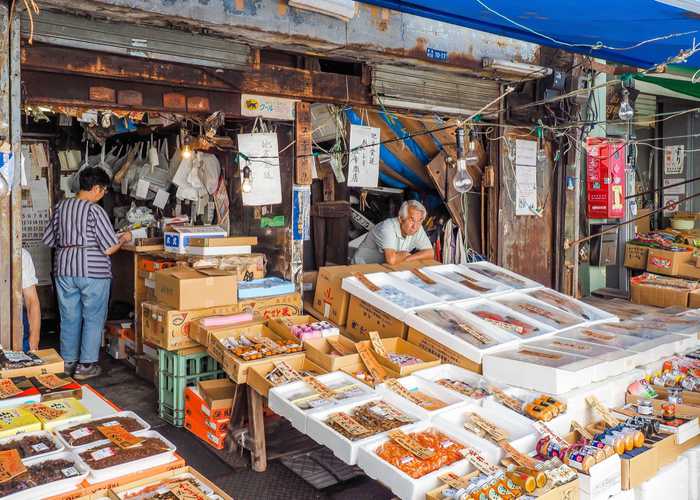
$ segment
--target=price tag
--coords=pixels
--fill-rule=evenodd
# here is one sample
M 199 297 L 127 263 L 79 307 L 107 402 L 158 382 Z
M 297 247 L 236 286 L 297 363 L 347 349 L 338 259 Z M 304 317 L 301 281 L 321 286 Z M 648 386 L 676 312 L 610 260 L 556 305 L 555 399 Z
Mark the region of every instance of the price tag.
M 411 272 L 422 281 L 426 284 L 429 285 L 435 285 L 436 283 L 434 280 L 421 271 L 417 269 L 412 269 Z
M 475 468 L 484 474 L 491 476 L 496 474 L 500 472 L 500 468 L 488 462 L 478 451 L 471 447 L 467 447 L 461 452 Z
M 49 421 L 57 419 L 64 415 L 66 411 L 55 408 L 42 404 L 33 404 L 28 407 L 29 411 L 31 411 L 35 416 L 41 420 L 45 421 Z
M 536 431 L 543 436 L 549 437 L 549 439 L 559 447 L 565 449 L 569 447 L 569 445 L 566 441 L 553 431 L 545 424 L 543 422 L 537 421 L 532 424 Z
M 377 293 L 380 289 L 380 287 L 379 287 L 373 283 L 363 274 L 359 273 L 355 273 L 354 276 L 356 278 L 367 288 L 371 291 Z
M 70 432 L 69 436 L 74 440 L 75 440 L 83 438 L 93 434 L 93 432 L 90 428 L 86 427 Z
M 367 345 L 361 343 L 357 345 L 357 350 L 363 363 L 364 363 L 371 376 L 378 382 L 384 381 L 387 375 L 386 371 L 378 362 Z
M 385 382 L 387 387 L 392 391 L 417 405 L 422 407 L 424 403 L 420 398 L 418 398 L 414 395 L 400 383 L 395 379 L 390 379 Z
M 594 395 L 591 395 L 585 398 L 589 405 L 602 419 L 608 426 L 613 427 L 618 425 L 619 421 L 615 418 L 607 407 L 603 405 L 601 401 Z
M 374 350 L 379 356 L 384 358 L 388 358 L 388 355 L 384 347 L 383 343 L 377 331 L 372 331 L 368 333 L 371 344 Z
M 519 465 L 532 470 L 540 470 L 540 463 L 536 460 L 524 454 L 517 450 L 511 445 L 506 441 L 498 442 L 499 446 L 503 449 L 506 454 L 511 457 L 513 461 Z
M 403 432 L 397 430 L 393 430 L 388 433 L 390 439 L 397 444 L 408 451 L 417 458 L 424 460 L 430 459 L 434 455 L 434 451 L 428 448 L 422 446 L 414 439 Z
M 5 379 L 0 379 L 0 399 L 5 399 L 13 397 L 22 392 L 15 384 L 11 379 L 3 378 Z
M 80 474 L 78 470 L 74 467 L 69 467 L 61 470 L 62 475 L 67 478 L 78 476 Z
M 100 424 L 104 427 L 109 427 L 121 425 L 120 424 L 118 421 L 109 421 L 102 424 Z
M 470 419 L 475 425 L 484 430 L 491 438 L 497 442 L 507 440 L 509 436 L 507 432 L 482 417 L 476 413 L 472 412 L 468 414 Z
M 349 415 L 343 412 L 339 412 L 331 415 L 329 421 L 339 426 L 352 435 L 358 436 L 370 434 L 372 432 L 362 425 Z
M 334 399 L 335 393 L 328 387 L 313 376 L 307 376 L 303 377 L 303 381 L 309 385 L 324 399 Z
M 518 413 L 522 413 L 523 405 L 522 401 L 516 398 L 510 396 L 501 390 L 495 387 L 489 387 L 489 390 L 500 403 Z
M 412 418 L 404 414 L 400 411 L 383 401 L 379 401 L 371 407 L 369 410 L 376 414 L 383 417 L 390 417 L 395 420 L 408 423 L 414 422 Z
M 123 449 L 131 448 L 140 445 L 143 439 L 135 436 L 129 432 L 123 427 L 120 425 L 115 426 L 97 426 L 97 430 L 114 444 Z
M 105 448 L 98 450 L 91 453 L 91 458 L 96 461 L 98 461 L 111 457 L 115 455 L 115 453 L 113 449 L 109 447 Z
M 571 422 L 571 429 L 576 432 L 578 432 L 581 436 L 583 438 L 587 440 L 592 440 L 594 436 L 588 431 L 580 424 L 577 421 L 573 420 Z
M 21 458 L 17 449 L 10 449 L 12 450 L 0 451 L 0 483 L 6 482 L 23 473 L 27 470 L 24 464 L 22 463 Z
M 62 379 L 54 374 L 49 374 L 47 375 L 41 375 L 34 377 L 40 384 L 49 389 L 57 389 L 62 387 L 72 382 L 67 379 Z
M 205 494 L 189 481 L 181 481 L 169 487 L 169 492 L 180 500 L 206 500 L 209 498 Z
M 447 485 L 452 488 L 459 490 L 467 487 L 470 483 L 469 477 L 461 477 L 451 471 L 438 477 L 441 482 Z
M 46 444 L 42 443 L 39 443 L 32 445 L 31 449 L 37 453 L 39 453 L 50 450 L 49 449 L 49 448 Z

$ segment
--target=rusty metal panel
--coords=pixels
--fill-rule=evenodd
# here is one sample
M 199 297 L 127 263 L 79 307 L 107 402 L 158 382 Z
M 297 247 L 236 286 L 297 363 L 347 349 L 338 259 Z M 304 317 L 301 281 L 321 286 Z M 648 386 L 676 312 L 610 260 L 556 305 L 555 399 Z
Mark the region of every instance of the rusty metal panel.
M 186 96 L 180 93 L 171 92 L 163 94 L 163 107 L 166 109 L 176 111 L 185 111 L 187 108 L 187 100 Z
M 208 98 L 199 96 L 192 96 L 187 98 L 187 110 L 190 112 L 208 112 L 210 109 L 209 101 Z
M 107 87 L 101 87 L 95 86 L 89 88 L 89 99 L 95 101 L 111 103 L 116 102 L 116 93 L 114 89 Z
M 141 92 L 128 89 L 124 90 L 119 90 L 117 93 L 117 100 L 118 104 L 125 106 L 143 106 L 143 96 Z

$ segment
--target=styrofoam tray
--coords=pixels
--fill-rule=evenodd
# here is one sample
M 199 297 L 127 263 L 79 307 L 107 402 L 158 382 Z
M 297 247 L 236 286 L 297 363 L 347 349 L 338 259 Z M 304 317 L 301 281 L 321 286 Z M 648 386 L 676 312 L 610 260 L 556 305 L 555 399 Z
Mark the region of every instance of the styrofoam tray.
M 583 319 L 534 298 L 529 295 L 515 292 L 497 297 L 491 300 L 507 307 L 512 310 L 549 327 L 556 331 L 561 331 L 580 326 L 586 323 Z M 520 307 L 531 307 L 533 310 L 527 310 Z M 558 318 L 556 321 L 552 317 Z
M 465 310 L 493 328 L 512 335 L 521 341 L 537 338 L 547 335 L 553 335 L 557 330 L 532 318 L 511 309 L 493 300 L 487 299 L 461 304 L 458 306 L 461 310 Z M 489 313 L 494 314 L 501 318 L 511 318 L 527 326 L 531 331 L 524 333 L 520 333 L 505 326 L 500 326 L 496 323 L 483 318 L 477 314 L 477 311 L 485 311 Z
M 637 348 L 647 355 L 643 357 L 642 363 L 652 362 L 656 360 L 694 347 L 698 339 L 690 338 L 686 336 L 660 332 L 643 321 L 632 320 L 615 323 L 603 323 L 595 325 L 595 329 L 607 332 L 628 335 L 646 340 L 646 343 L 641 343 Z
M 458 436 L 466 435 L 473 439 L 478 439 L 481 443 L 480 449 L 492 463 L 499 463 L 504 454 L 500 447 L 486 438 L 481 438 L 464 428 L 464 423 L 467 422 L 469 413 L 476 413 L 508 433 L 508 441 L 514 448 L 526 454 L 536 446 L 536 433 L 531 420 L 502 406 L 486 406 L 468 405 L 442 413 L 433 420 L 435 424 L 452 431 Z
M 435 284 L 429 284 L 424 282 L 411 271 L 389 272 L 389 276 L 396 279 L 418 288 L 438 298 L 443 302 L 448 303 L 475 299 L 479 297 L 478 293 L 464 286 L 458 284 L 438 274 L 428 276 Z
M 417 308 L 445 303 L 441 299 L 396 278 L 392 278 L 388 273 L 381 272 L 364 275 L 368 280 L 378 287 L 386 289 L 390 287 L 407 295 L 414 303 L 404 306 L 385 297 L 378 292 L 371 291 L 354 276 L 344 277 L 342 283 L 342 289 L 397 319 L 403 321 L 406 315 Z
M 75 423 L 60 426 L 54 429 L 55 435 L 65 448 L 69 450 L 81 450 L 106 444 L 110 441 L 108 439 L 104 439 L 80 446 L 71 446 L 63 437 L 59 432 L 62 430 L 73 427 L 77 427 L 96 420 L 102 420 L 106 418 L 121 417 L 129 417 L 134 419 L 140 423 L 143 428 L 139 431 L 135 432 L 141 432 L 150 430 L 150 425 L 137 414 L 131 411 L 121 411 L 107 417 L 93 418 L 87 422 Z
M 65 493 L 76 490 L 79 486 L 88 476 L 88 470 L 72 453 L 65 451 L 60 453 L 24 461 L 25 465 L 29 466 L 42 463 L 47 461 L 63 459 L 68 460 L 74 463 L 74 468 L 78 471 L 78 475 L 32 488 L 26 490 L 2 497 L 5 500 L 32 500 L 56 496 Z
M 509 270 L 486 261 L 483 261 L 466 264 L 466 267 L 492 280 L 503 284 L 515 290 L 522 291 L 536 289 L 544 286 L 537 282 Z
M 650 322 L 654 328 L 666 333 L 672 333 L 680 335 L 687 335 L 697 337 L 700 332 L 700 318 L 697 314 L 697 310 L 684 311 L 679 312 L 674 308 L 670 308 L 657 312 L 649 313 L 637 318 L 641 321 L 646 322 Z
M 75 450 L 74 455 L 83 468 L 89 471 L 89 475 L 87 479 L 89 483 L 96 483 L 109 480 L 140 470 L 145 470 L 169 463 L 175 460 L 175 453 L 176 449 L 175 445 L 158 433 L 151 430 L 132 433 L 137 437 L 152 438 L 157 438 L 164 442 L 167 446 L 168 450 L 153 456 L 98 470 L 93 469 L 80 457 L 79 453 L 88 452 L 90 449 L 99 447 L 100 445 L 93 446 L 83 449 Z
M 436 410 L 427 410 L 402 397 L 388 388 L 385 383 L 381 384 L 376 387 L 377 392 L 382 395 L 382 398 L 390 404 L 405 404 L 410 410 L 412 414 L 417 415 L 422 419 L 428 421 L 433 419 L 436 415 L 454 408 L 465 406 L 467 403 L 464 399 L 457 396 L 454 392 L 434 383 L 413 375 L 397 379 L 395 379 L 410 392 L 418 391 L 446 403 L 446 407 Z
M 303 433 L 307 433 L 307 417 L 316 412 L 337 407 L 355 402 L 367 401 L 376 396 L 376 392 L 371 388 L 345 372 L 337 371 L 317 376 L 318 380 L 332 389 L 338 387 L 351 384 L 358 387 L 362 391 L 361 395 L 347 399 L 335 400 L 328 405 L 306 410 L 302 410 L 291 402 L 290 397 L 314 392 L 309 385 L 302 381 L 294 382 L 269 389 L 268 403 L 271 410 L 290 421 L 293 427 Z
M 463 382 L 475 387 L 479 387 L 485 380 L 483 377 L 476 373 L 454 365 L 448 364 L 444 364 L 414 372 L 412 375 L 429 381 L 435 383 L 439 380 L 444 379 L 450 379 Z M 448 387 L 441 386 L 450 391 L 462 399 L 472 404 L 480 405 L 485 398 L 475 399 L 465 395 Z
M 489 323 L 466 311 L 461 305 L 442 306 L 431 308 L 422 308 L 404 318 L 405 323 L 412 328 L 446 346 L 480 365 L 484 354 L 504 348 L 513 347 L 520 343 L 518 337 Z M 455 334 L 447 330 L 448 326 L 439 324 L 442 319 L 435 319 L 427 315 L 439 316 L 442 312 L 448 314 L 460 325 L 468 326 L 485 334 L 493 341 L 490 345 L 482 345 L 466 333 L 459 332 Z
M 328 425 L 326 421 L 331 414 L 338 412 L 351 413 L 352 409 L 370 402 L 384 400 L 378 394 L 374 399 L 339 406 L 312 414 L 307 420 L 307 435 L 320 444 L 329 448 L 341 460 L 350 465 L 356 465 L 359 448 L 364 445 L 383 438 L 387 435 L 387 432 L 379 433 L 364 439 L 353 441 L 347 438 Z M 420 422 L 421 418 L 414 414 L 405 400 L 399 398 L 388 403 L 406 415 L 414 419 L 414 421 L 398 428 L 402 429 Z
M 624 359 L 626 370 L 629 370 L 644 363 L 648 357 L 642 344 L 646 344 L 646 340 L 640 338 L 627 335 L 618 335 L 599 329 L 597 325 L 588 327 L 577 328 L 556 334 L 558 337 L 590 343 L 609 347 L 622 350 L 629 355 Z
M 389 438 L 383 438 L 372 442 L 361 447 L 358 452 L 357 463 L 369 477 L 379 481 L 390 489 L 396 495 L 403 500 L 423 500 L 427 492 L 440 486 L 439 476 L 450 471 L 462 476 L 473 468 L 466 459 L 458 461 L 450 465 L 416 479 L 412 478 L 402 471 L 380 458 L 374 451 Z M 405 433 L 418 432 L 433 428 L 443 433 L 455 442 L 467 445 L 471 444 L 449 430 L 427 422 L 423 422 L 403 429 Z M 471 445 L 476 448 L 476 443 Z
M 591 383 L 600 360 L 593 358 L 585 358 L 568 354 L 543 350 L 526 344 L 517 349 L 486 355 L 483 360 L 483 371 L 485 376 L 498 382 L 552 394 L 560 394 Z
M 66 450 L 64 443 L 55 435 L 51 432 L 42 430 L 18 434 L 13 436 L 7 437 L 0 439 L 0 447 L 10 442 L 17 441 L 23 438 L 35 436 L 45 437 L 52 441 L 57 448 L 54 450 L 23 459 L 24 463 L 62 453 Z
M 619 321 L 619 318 L 615 315 L 552 289 L 548 288 L 542 288 L 526 292 L 527 295 L 535 299 L 548 304 L 561 310 L 578 317 L 589 324 L 594 324 L 600 322 L 610 322 Z
M 513 290 L 511 287 L 487 278 L 481 274 L 473 271 L 465 266 L 456 264 L 448 264 L 439 266 L 432 266 L 424 268 L 421 271 L 431 277 L 438 277 L 446 279 L 454 283 L 458 286 L 462 287 L 477 295 L 477 298 L 495 296 Z M 465 284 L 468 279 L 471 285 Z

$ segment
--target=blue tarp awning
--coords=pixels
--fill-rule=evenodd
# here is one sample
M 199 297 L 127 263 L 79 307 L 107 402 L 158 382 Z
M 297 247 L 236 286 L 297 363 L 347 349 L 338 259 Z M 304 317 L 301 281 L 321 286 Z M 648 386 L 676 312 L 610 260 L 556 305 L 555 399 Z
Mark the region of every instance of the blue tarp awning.
M 511 38 L 559 48 L 641 68 L 648 68 L 664 62 L 693 46 L 693 38 L 700 44 L 700 15 L 653 0 L 436 0 L 362 0 L 363 2 Z M 688 65 L 700 67 L 700 52 L 689 59 Z M 643 42 L 680 33 L 684 34 L 637 45 Z M 589 47 L 600 43 L 606 46 L 593 50 Z

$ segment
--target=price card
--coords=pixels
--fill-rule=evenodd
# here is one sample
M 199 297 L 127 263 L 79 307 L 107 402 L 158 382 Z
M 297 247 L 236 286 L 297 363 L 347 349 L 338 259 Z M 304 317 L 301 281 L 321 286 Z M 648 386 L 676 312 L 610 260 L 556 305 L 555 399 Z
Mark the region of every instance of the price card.
M 462 453 L 475 468 L 484 474 L 491 476 L 496 474 L 500 472 L 500 468 L 488 462 L 478 451 L 470 447 L 468 447 L 461 451 Z
M 516 398 L 510 396 L 501 390 L 495 387 L 489 387 L 488 389 L 500 403 L 518 413 L 522 413 L 523 405 L 522 401 Z
M 115 426 L 97 426 L 97 430 L 113 443 L 120 448 L 125 449 L 140 445 L 143 439 L 135 436 L 129 432 L 123 427 L 120 425 Z
M 339 412 L 331 415 L 329 421 L 339 426 L 347 432 L 352 435 L 358 436 L 371 434 L 371 431 L 362 425 L 349 415 L 343 412 Z
M 384 347 L 383 343 L 377 331 L 371 331 L 368 335 L 373 348 L 376 353 L 380 356 L 384 358 L 388 358 L 388 355 Z
M 58 389 L 72 382 L 68 379 L 62 379 L 54 374 L 49 374 L 47 375 L 40 375 L 35 377 L 38 382 L 45 387 L 49 389 Z
M 451 471 L 438 477 L 439 480 L 450 487 L 459 490 L 465 488 L 470 485 L 470 477 L 466 476 L 465 477 L 461 477 Z
M 395 379 L 390 379 L 385 382 L 388 388 L 392 391 L 417 405 L 422 407 L 424 403 L 420 398 L 418 398 L 407 389 L 400 383 Z
M 607 407 L 603 405 L 601 401 L 594 395 L 591 395 L 585 398 L 589 405 L 602 419 L 608 426 L 613 427 L 618 425 L 619 421 L 615 418 Z
M 422 460 L 430 459 L 434 454 L 433 450 L 422 446 L 413 438 L 403 432 L 397 430 L 393 430 L 388 433 L 389 438 L 394 442 L 411 453 L 414 456 Z
M 480 416 L 479 414 L 472 412 L 469 415 L 470 420 L 476 425 L 480 428 L 484 430 L 489 436 L 497 442 L 509 439 L 508 438 L 508 433 L 494 424 Z
M 384 381 L 387 375 L 386 371 L 378 362 L 367 345 L 361 343 L 357 345 L 357 350 L 363 363 L 364 363 L 371 376 L 378 382 Z
M 35 416 L 41 420 L 46 421 L 50 421 L 59 418 L 64 415 L 66 411 L 51 407 L 46 405 L 40 404 L 33 404 L 28 407 L 29 411 L 31 411 Z
M 50 450 L 49 449 L 49 447 L 44 443 L 39 443 L 32 445 L 31 449 L 37 453 L 39 453 Z
M 6 482 L 23 473 L 27 470 L 24 464 L 22 463 L 21 458 L 17 449 L 10 449 L 12 450 L 0 451 L 0 483 Z
M 61 474 L 62 473 L 64 477 L 68 478 L 77 476 L 81 473 L 74 467 L 69 467 L 61 470 Z
M 532 424 L 536 431 L 543 436 L 549 437 L 549 439 L 559 447 L 565 449 L 569 447 L 569 445 L 566 441 L 553 431 L 545 424 L 543 422 L 537 421 Z
M 209 497 L 206 495 L 193 484 L 189 481 L 179 481 L 169 487 L 169 492 L 180 500 L 208 500 Z
M 0 399 L 5 399 L 13 397 L 22 392 L 15 384 L 11 379 L 4 378 L 0 380 Z
M 410 423 L 414 421 L 412 418 L 404 414 L 400 411 L 383 401 L 377 401 L 371 408 L 370 406 L 370 411 L 382 417 L 390 417 L 395 420 L 403 422 Z
M 497 443 L 504 451 L 507 455 L 511 457 L 513 461 L 519 465 L 532 470 L 540 470 L 541 464 L 536 460 L 524 454 L 517 450 L 511 445 L 506 441 L 501 441 Z
M 369 280 L 364 274 L 359 273 L 355 273 L 354 276 L 356 278 L 368 289 L 373 292 L 377 293 L 380 289 L 380 288 Z
M 303 381 L 309 385 L 324 399 L 334 399 L 335 393 L 328 387 L 313 376 L 307 376 L 303 377 Z
M 111 457 L 115 455 L 115 451 L 110 447 L 106 447 L 91 453 L 91 458 L 96 461 L 99 461 Z
M 70 437 L 75 440 L 91 435 L 93 432 L 90 428 L 86 427 L 84 427 L 71 432 L 69 433 Z
M 592 440 L 594 436 L 588 431 L 580 424 L 577 421 L 573 420 L 571 422 L 571 429 L 576 432 L 578 432 L 581 436 L 583 438 L 587 440 Z

